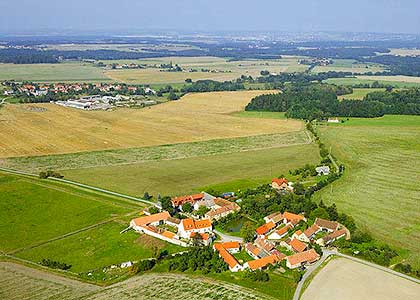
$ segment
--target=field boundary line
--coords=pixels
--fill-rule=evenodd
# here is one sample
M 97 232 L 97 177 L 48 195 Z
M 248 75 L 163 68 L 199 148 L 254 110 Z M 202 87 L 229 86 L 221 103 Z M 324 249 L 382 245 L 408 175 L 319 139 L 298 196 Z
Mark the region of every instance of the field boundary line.
M 100 188 L 84 184 L 78 182 L 65 179 L 56 178 L 52 177 L 50 177 L 47 179 L 54 181 L 60 182 L 76 186 L 103 193 L 115 196 L 120 197 L 139 202 L 142 202 L 146 204 L 155 206 L 158 205 L 154 202 L 153 202 L 140 198 L 133 197 L 128 195 L 115 192 Z M 14 174 L 34 177 L 38 177 L 38 175 L 29 173 L 27 172 L 14 170 L 2 167 L 0 167 L 0 171 L 2 171 Z
M 14 250 L 6 254 L 9 255 L 13 255 L 17 253 L 35 248 L 55 241 L 60 240 L 79 233 L 95 228 L 114 221 L 114 220 L 118 218 L 119 217 L 114 217 L 114 218 L 99 222 L 80 229 L 52 238 L 48 240 L 39 242 L 31 245 Z

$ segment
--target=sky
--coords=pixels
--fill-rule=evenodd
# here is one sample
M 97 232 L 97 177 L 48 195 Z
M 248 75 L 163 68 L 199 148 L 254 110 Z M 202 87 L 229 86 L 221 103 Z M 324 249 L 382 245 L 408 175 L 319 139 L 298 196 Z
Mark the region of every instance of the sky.
M 420 35 L 420 0 L 271 0 L 153 0 L 149 1 L 137 0 L 0 0 L 0 33 L 9 33 L 27 32 L 35 33 L 47 30 L 93 31 L 156 30 L 219 31 L 279 31 L 304 32 L 321 31 L 344 32 L 412 33 Z

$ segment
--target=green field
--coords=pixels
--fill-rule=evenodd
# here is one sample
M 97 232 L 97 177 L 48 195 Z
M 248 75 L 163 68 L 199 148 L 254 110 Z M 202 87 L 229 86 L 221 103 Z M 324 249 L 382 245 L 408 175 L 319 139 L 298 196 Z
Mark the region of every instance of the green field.
M 385 89 L 381 88 L 354 88 L 353 91 L 353 93 L 339 96 L 338 98 L 341 99 L 354 99 L 361 100 L 369 93 L 375 92 L 378 91 L 385 91 Z
M 129 212 L 141 208 L 137 205 L 75 189 L 47 181 L 0 173 L 0 217 L 1 221 L 0 230 L 1 239 L 0 250 L 6 252 L 33 245 L 62 235 Z
M 374 79 L 360 78 L 333 78 L 325 80 L 324 82 L 332 84 L 341 85 L 348 85 L 367 84 L 371 84 L 376 81 L 377 81 L 382 84 L 389 85 L 399 88 L 403 88 L 420 87 L 420 82 L 407 82 L 397 81 L 393 80 L 393 76 L 387 76 L 388 80 L 381 79 L 381 80 Z
M 343 178 L 332 184 L 332 186 L 316 194 L 317 200 L 322 199 L 328 203 L 335 202 L 341 210 L 352 215 L 356 220 L 359 226 L 368 230 L 377 238 L 397 247 L 409 250 L 408 261 L 420 267 L 420 208 L 419 204 L 420 194 L 420 116 L 386 116 L 381 118 L 371 119 L 351 119 L 343 124 L 337 124 L 319 127 L 323 141 L 332 147 L 332 153 L 347 166 L 347 170 Z
M 127 227 L 129 223 L 123 224 L 116 222 L 111 222 L 100 226 L 65 238 L 24 251 L 18 253 L 16 256 L 32 261 L 38 262 L 45 258 L 49 258 L 72 265 L 70 271 L 78 273 L 85 273 L 89 271 L 104 268 L 102 267 L 129 261 L 138 261 L 142 259 L 154 256 L 153 251 L 153 247 L 163 250 L 168 250 L 169 253 L 179 252 L 186 249 L 179 246 L 174 245 L 146 236 L 141 236 L 132 230 L 122 234 L 119 232 Z
M 325 66 L 316 66 L 312 71 L 313 73 L 330 72 L 328 71 L 342 72 L 363 73 L 372 72 L 372 73 L 385 71 L 385 67 L 381 65 L 377 64 L 369 63 L 361 63 L 351 59 L 334 59 L 332 64 Z
M 237 112 L 231 115 L 235 116 L 249 118 L 259 118 L 278 119 L 286 119 L 285 114 L 284 112 L 277 112 L 249 111 L 240 111 L 242 112 Z
M 227 154 L 269 148 L 278 148 L 293 145 L 300 145 L 309 143 L 307 134 L 303 131 L 291 132 L 244 137 L 228 139 L 221 139 L 197 142 L 182 143 L 148 147 L 110 150 L 85 152 L 66 154 L 23 157 L 19 157 L 0 159 L 0 165 L 13 169 L 22 170 L 36 173 L 42 170 L 49 169 L 62 170 L 77 169 L 133 164 L 153 161 L 189 158 L 200 156 L 206 156 L 218 154 Z M 269 114 L 268 115 L 276 115 L 279 113 Z
M 93 82 L 98 81 L 102 82 L 110 79 L 104 75 L 103 70 L 86 63 L 60 63 L 56 64 L 0 64 L 0 80 L 32 81 L 39 82 Z
M 285 174 L 291 169 L 302 166 L 306 163 L 315 163 L 320 160 L 316 146 L 312 144 L 241 152 L 197 157 L 183 159 L 152 161 L 134 164 L 87 168 L 61 171 L 66 177 L 77 181 L 136 196 L 142 196 L 145 190 L 155 196 L 159 193 L 165 195 L 183 194 L 199 190 L 206 186 L 229 182 L 248 179 L 256 183 L 262 183 L 270 180 L 272 176 L 278 176 L 283 173 Z M 233 188 L 235 184 L 229 187 Z

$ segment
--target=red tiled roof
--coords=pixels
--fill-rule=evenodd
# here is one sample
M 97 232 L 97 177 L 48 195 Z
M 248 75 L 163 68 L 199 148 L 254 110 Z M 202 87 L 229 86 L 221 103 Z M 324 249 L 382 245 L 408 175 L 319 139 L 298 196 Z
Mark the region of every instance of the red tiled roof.
M 308 238 L 309 238 L 321 229 L 317 226 L 319 225 L 314 224 L 308 228 L 304 231 L 304 235 Z
M 163 211 L 163 212 L 147 216 L 137 218 L 132 220 L 137 226 L 146 225 L 156 222 L 166 220 L 170 217 L 170 215 L 167 211 Z
M 197 201 L 202 199 L 204 196 L 203 192 L 199 194 L 196 194 L 183 196 L 177 197 L 172 198 L 171 203 L 172 201 L 173 206 L 180 206 L 188 202 L 192 204 L 193 204 Z
M 281 185 L 285 183 L 286 184 L 288 184 L 288 180 L 284 178 L 274 178 L 273 180 L 272 178 L 272 183 L 278 183 L 276 184 Z
M 214 246 L 214 247 L 219 253 L 219 254 L 222 258 L 229 266 L 230 268 L 234 268 L 235 266 L 239 264 L 235 258 L 224 248 L 222 243 L 216 243 Z
M 316 218 L 315 223 L 315 224 L 321 228 L 324 228 L 335 231 L 338 228 L 339 224 L 338 222 L 332 221 L 327 220 L 319 218 Z
M 292 227 L 289 225 L 287 225 L 280 228 L 281 229 L 276 230 L 276 233 L 281 236 L 288 232 L 288 230 Z
M 248 261 L 248 265 L 251 270 L 255 270 L 260 269 L 268 265 L 269 264 L 273 264 L 281 260 L 280 258 L 275 255 L 271 255 L 259 259 Z
M 311 262 L 312 262 L 318 259 L 319 257 L 319 255 L 314 249 L 310 249 L 310 250 L 299 253 L 286 257 L 286 258 L 291 265 L 295 265 L 300 263 Z
M 283 213 L 283 217 L 288 221 L 295 220 L 297 220 L 298 222 L 305 219 L 304 218 L 302 215 L 299 215 L 292 213 L 286 211 L 286 212 Z
M 275 223 L 274 223 L 271 221 L 261 226 L 256 229 L 257 234 L 262 235 L 263 235 L 267 233 L 272 229 L 275 227 Z
M 342 229 L 335 231 L 332 233 L 328 235 L 323 237 L 324 242 L 328 242 L 332 240 L 336 239 L 347 234 L 347 232 L 346 228 L 342 228 Z
M 290 243 L 290 245 L 294 250 L 294 251 L 298 252 L 302 252 L 306 249 L 307 245 L 306 244 L 302 242 L 297 239 L 292 239 Z
M 185 231 L 187 231 L 197 229 L 207 228 L 212 226 L 212 224 L 210 220 L 209 219 L 205 219 L 196 221 L 192 219 L 188 218 L 189 219 L 183 219 L 182 218 L 181 223 Z

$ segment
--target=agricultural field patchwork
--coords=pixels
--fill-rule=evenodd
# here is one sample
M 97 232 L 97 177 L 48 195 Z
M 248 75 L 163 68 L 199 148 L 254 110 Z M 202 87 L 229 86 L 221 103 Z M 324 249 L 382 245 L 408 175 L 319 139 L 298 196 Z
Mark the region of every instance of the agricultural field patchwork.
M 30 81 L 39 82 L 101 82 L 110 80 L 104 73 L 102 69 L 94 67 L 90 64 L 86 63 L 70 63 L 48 64 L 0 64 L 0 80 Z
M 359 77 L 339 78 L 331 78 L 324 81 L 324 82 L 332 84 L 343 85 L 371 84 L 377 81 L 382 84 L 389 85 L 399 88 L 403 88 L 420 87 L 420 83 L 415 81 L 417 81 L 416 77 L 408 77 L 406 81 L 401 80 L 401 77 L 391 76 L 380 76 L 382 77 L 376 76 L 357 76 Z
M 359 226 L 366 229 L 378 239 L 400 248 L 408 249 L 409 253 L 403 253 L 409 263 L 420 266 L 420 211 L 418 203 L 420 192 L 420 147 L 418 142 L 420 138 L 420 116 L 385 116 L 381 118 L 369 119 L 351 119 L 343 124 L 320 126 L 321 137 L 332 150 L 333 154 L 348 167 L 343 178 L 333 183 L 331 187 L 316 193 L 315 197 L 329 203 L 335 202 L 339 209 L 353 216 Z
M 354 60 L 348 59 L 334 59 L 332 64 L 325 66 L 316 66 L 311 72 L 317 73 L 333 71 L 338 72 L 366 73 L 370 72 L 374 73 L 377 72 L 381 72 L 385 71 L 385 67 L 378 64 L 368 63 L 361 63 Z
M 330 261 L 317 275 L 312 281 L 309 286 L 304 292 L 301 299 L 304 300 L 314 300 L 337 299 L 347 300 L 362 299 L 369 295 L 369 299 L 376 300 L 413 300 L 417 299 L 420 292 L 420 285 L 381 270 L 343 258 L 338 258 Z
M 105 71 L 106 76 L 118 81 L 134 84 L 155 84 L 184 83 L 188 77 L 194 81 L 198 80 L 209 79 L 220 81 L 233 80 L 238 78 L 242 75 L 256 77 L 260 76 L 260 72 L 264 70 L 274 73 L 287 72 L 304 72 L 309 66 L 298 64 L 299 58 L 291 56 L 286 56 L 281 59 L 265 60 L 238 60 L 230 61 L 224 58 L 210 57 L 169 57 L 138 60 L 130 61 L 132 60 L 112 61 L 118 63 L 125 64 L 130 63 L 145 64 L 149 66 L 148 68 L 131 70 L 127 69 L 119 70 L 109 70 Z M 154 66 L 167 63 L 178 64 L 184 69 L 193 69 L 197 72 L 164 72 Z M 203 72 L 202 69 L 209 70 L 211 72 Z M 104 61 L 104 63 L 112 63 L 109 61 Z
M 0 122 L 2 126 L 0 133 L 0 157 L 28 156 L 45 155 L 109 149 L 118 149 L 207 140 L 299 131 L 303 130 L 303 122 L 295 120 L 258 119 L 248 119 L 236 117 L 229 114 L 242 110 L 252 97 L 268 91 L 242 91 L 240 92 L 224 92 L 189 94 L 179 100 L 158 105 L 145 109 L 118 109 L 114 111 L 85 111 L 63 107 L 52 104 L 5 105 L 0 111 Z

